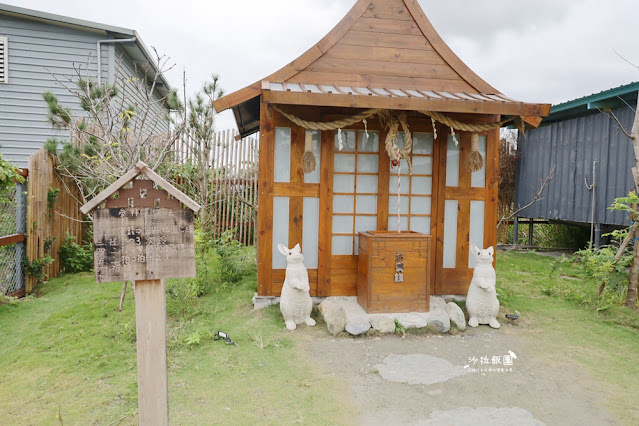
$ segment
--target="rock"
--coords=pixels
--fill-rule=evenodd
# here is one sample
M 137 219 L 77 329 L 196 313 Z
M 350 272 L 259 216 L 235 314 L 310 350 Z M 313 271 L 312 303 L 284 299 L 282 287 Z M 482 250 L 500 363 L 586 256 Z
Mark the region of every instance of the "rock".
M 365 333 L 372 327 L 368 319 L 364 317 L 357 317 L 347 322 L 345 327 L 346 331 L 352 335 L 360 335 Z
M 401 313 L 396 316 L 397 320 L 403 325 L 405 329 L 416 328 L 423 328 L 428 326 L 427 315 L 423 314 L 415 313 Z
M 446 303 L 453 302 L 465 302 L 466 300 L 466 295 L 443 295 L 439 297 L 442 297 Z
M 445 311 L 446 309 L 446 302 L 443 298 L 436 296 L 431 296 L 430 299 L 430 311 L 438 310 Z
M 367 313 L 365 311 L 358 303 L 356 297 L 328 297 L 323 303 L 327 301 L 333 301 L 337 304 L 344 310 L 346 322 L 345 323 L 345 327 L 346 331 L 353 335 L 359 335 L 367 332 L 372 327 L 367 317 Z
M 337 335 L 345 329 L 347 321 L 345 310 L 341 305 L 329 299 L 325 299 L 319 306 L 319 309 L 323 316 L 325 322 L 326 322 L 329 333 L 333 335 Z
M 446 311 L 449 315 L 450 319 L 456 326 L 460 330 L 465 330 L 466 326 L 466 322 L 464 314 L 461 308 L 457 304 L 453 302 L 449 302 L 446 306 Z
M 446 303 L 447 303 L 451 302 L 455 300 L 455 296 L 453 295 L 442 295 L 441 297 L 443 298 Z
M 380 333 L 395 333 L 395 322 L 393 318 L 389 316 L 385 315 L 378 315 L 372 314 L 368 316 L 368 318 L 370 323 L 373 329 L 374 329 Z
M 450 329 L 450 318 L 445 310 L 436 310 L 430 312 L 428 319 L 428 326 L 434 330 L 441 333 L 447 333 Z
M 356 297 L 331 297 L 326 300 L 335 300 L 344 308 L 348 322 L 356 318 L 366 318 L 368 314 L 366 312 L 358 303 Z

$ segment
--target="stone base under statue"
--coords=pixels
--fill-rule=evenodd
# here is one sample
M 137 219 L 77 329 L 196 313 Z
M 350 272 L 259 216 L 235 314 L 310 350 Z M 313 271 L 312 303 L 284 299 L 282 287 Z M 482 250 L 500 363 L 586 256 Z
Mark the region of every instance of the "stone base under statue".
M 315 305 L 319 306 L 330 334 L 336 334 L 345 331 L 353 335 L 357 335 L 365 333 L 372 328 L 380 334 L 394 333 L 396 328 L 395 319 L 406 329 L 428 327 L 437 332 L 446 333 L 451 330 L 451 325 L 455 325 L 455 329 L 462 330 L 466 329 L 466 321 L 463 311 L 454 301 L 463 302 L 466 297 L 462 295 L 449 295 L 445 296 L 430 296 L 430 312 L 393 313 L 369 314 L 358 304 L 356 296 L 339 296 L 322 298 L 316 297 L 312 298 Z M 259 296 L 255 294 L 253 301 L 255 310 L 279 303 L 279 297 Z

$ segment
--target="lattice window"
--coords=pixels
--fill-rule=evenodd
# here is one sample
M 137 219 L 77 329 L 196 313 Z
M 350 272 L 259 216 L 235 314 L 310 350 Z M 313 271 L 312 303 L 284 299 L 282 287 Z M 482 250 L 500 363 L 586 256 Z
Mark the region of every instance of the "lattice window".
M 407 161 L 401 160 L 401 177 L 400 217 L 402 231 L 415 231 L 430 235 L 431 219 L 432 183 L 433 159 L 433 134 L 427 133 L 413 133 L 413 148 L 411 154 L 411 158 L 413 166 L 413 172 L 410 176 Z M 393 167 L 391 163 L 389 186 L 389 204 L 388 229 L 394 231 L 398 230 L 397 221 L 398 200 L 397 195 L 398 185 L 397 166 Z M 403 147 L 405 142 L 403 133 L 399 133 L 397 143 L 398 147 Z
M 342 132 L 342 151 L 339 150 L 338 135 L 335 136 L 335 148 L 334 161 L 332 255 L 357 255 L 359 244 L 358 232 L 376 230 L 377 226 L 378 169 L 379 151 L 379 132 L 369 131 L 367 137 L 364 131 L 346 130 Z

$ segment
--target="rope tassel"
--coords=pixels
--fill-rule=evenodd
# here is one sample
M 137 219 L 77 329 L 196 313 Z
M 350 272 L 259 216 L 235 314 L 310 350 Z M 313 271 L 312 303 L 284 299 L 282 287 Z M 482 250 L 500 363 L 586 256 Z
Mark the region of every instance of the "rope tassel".
M 313 172 L 316 168 L 316 159 L 312 149 L 313 136 L 311 131 L 305 131 L 305 148 L 304 153 L 302 157 L 302 162 L 303 172 L 306 174 Z
M 467 170 L 471 172 L 475 172 L 481 170 L 484 165 L 484 161 L 479 151 L 479 136 L 477 133 L 473 133 L 471 139 L 471 150 L 466 160 L 466 166 Z

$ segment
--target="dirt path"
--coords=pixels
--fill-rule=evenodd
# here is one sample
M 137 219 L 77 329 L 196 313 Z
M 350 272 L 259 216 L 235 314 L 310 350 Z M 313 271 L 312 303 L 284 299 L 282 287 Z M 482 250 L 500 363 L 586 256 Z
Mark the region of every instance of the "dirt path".
M 597 383 L 585 371 L 574 365 L 565 354 L 548 353 L 540 339 L 516 326 L 506 324 L 499 331 L 482 326 L 459 335 L 409 335 L 404 338 L 394 335 L 358 338 L 334 338 L 324 333 L 310 332 L 313 338 L 304 342 L 302 346 L 314 364 L 318 365 L 327 373 L 338 377 L 346 382 L 353 404 L 358 410 L 358 423 L 368 425 L 427 424 L 490 424 L 541 424 L 556 425 L 617 424 L 617 419 L 603 407 Z M 506 356 L 511 352 L 515 355 L 510 367 Z M 505 372 L 485 370 L 504 368 Z

